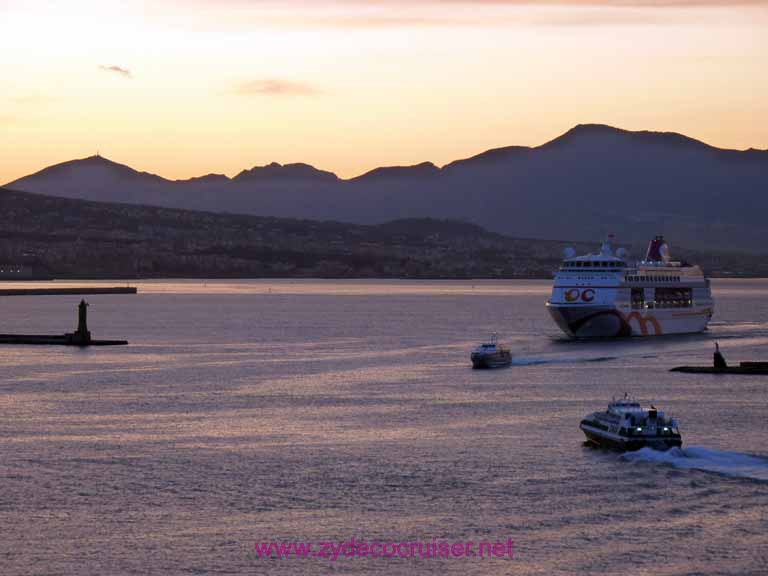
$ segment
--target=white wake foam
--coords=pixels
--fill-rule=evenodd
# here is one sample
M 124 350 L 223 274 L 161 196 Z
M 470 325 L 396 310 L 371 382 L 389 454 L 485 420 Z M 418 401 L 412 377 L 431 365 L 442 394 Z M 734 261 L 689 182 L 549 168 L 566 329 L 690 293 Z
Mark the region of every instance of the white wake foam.
M 531 366 L 536 365 L 553 363 L 552 361 L 544 359 L 528 358 L 523 358 L 513 357 L 512 364 L 518 366 Z
M 613 356 L 576 357 L 560 356 L 556 358 L 522 358 L 513 356 L 512 364 L 519 366 L 529 366 L 545 364 L 568 364 L 575 363 L 598 362 L 603 362 L 617 359 L 619 357 Z
M 664 452 L 646 448 L 633 452 L 627 453 L 622 456 L 626 460 L 636 462 L 653 462 L 671 465 L 677 468 L 702 470 L 726 475 L 768 481 L 768 458 L 754 456 L 742 453 L 712 450 L 700 447 L 690 447 L 686 448 L 673 448 Z

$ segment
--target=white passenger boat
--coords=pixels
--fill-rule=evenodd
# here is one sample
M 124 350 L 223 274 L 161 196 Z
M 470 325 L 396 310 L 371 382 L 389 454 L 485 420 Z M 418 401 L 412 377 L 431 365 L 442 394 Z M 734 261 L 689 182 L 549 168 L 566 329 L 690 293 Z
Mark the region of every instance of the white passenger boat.
M 551 296 L 546 305 L 553 319 L 567 335 L 576 338 L 598 338 L 693 333 L 704 331 L 713 314 L 714 304 L 711 294 L 710 283 L 699 266 L 671 259 L 668 245 L 660 235 L 650 242 L 645 259 L 628 265 L 624 249 L 614 250 L 610 239 L 603 244 L 599 253 L 576 256 L 570 248 L 555 277 Z
M 647 447 L 663 450 L 682 446 L 682 439 L 675 419 L 666 417 L 664 413 L 653 406 L 646 410 L 642 408 L 638 402 L 625 396 L 623 399 L 610 401 L 607 411 L 593 413 L 581 420 L 580 427 L 590 443 L 605 447 L 629 451 Z
M 506 367 L 512 364 L 512 356 L 510 351 L 498 344 L 496 335 L 494 333 L 491 342 L 481 344 L 474 349 L 470 356 L 473 368 L 478 369 L 488 369 Z

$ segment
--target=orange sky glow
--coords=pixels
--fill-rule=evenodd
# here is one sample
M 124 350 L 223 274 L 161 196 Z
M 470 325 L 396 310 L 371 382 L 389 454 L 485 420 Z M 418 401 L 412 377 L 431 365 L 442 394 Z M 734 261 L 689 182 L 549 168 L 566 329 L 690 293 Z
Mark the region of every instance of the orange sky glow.
M 677 131 L 724 148 L 768 148 L 768 1 L 682 0 L 629 1 L 569 0 L 537 2 L 494 0 L 313 0 L 153 0 L 0 0 L 0 184 L 51 164 L 96 153 L 167 178 L 185 178 L 213 172 L 229 174 L 271 162 L 306 162 L 348 178 L 378 166 L 432 161 L 439 165 L 501 145 L 540 145 L 579 123 L 605 123 L 627 129 Z

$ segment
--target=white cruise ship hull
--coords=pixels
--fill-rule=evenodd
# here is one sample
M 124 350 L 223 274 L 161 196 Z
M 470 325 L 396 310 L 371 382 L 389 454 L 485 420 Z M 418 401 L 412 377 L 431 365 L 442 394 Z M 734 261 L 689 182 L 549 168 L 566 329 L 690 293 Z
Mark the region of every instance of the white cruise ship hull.
M 705 330 L 712 315 L 712 306 L 688 308 L 673 308 L 636 310 L 622 309 L 614 305 L 595 305 L 591 306 L 558 304 L 549 302 L 547 306 L 549 313 L 564 333 L 573 338 L 605 338 L 698 333 Z
M 564 333 L 573 338 L 606 338 L 698 333 L 705 330 L 713 314 L 714 306 L 709 281 L 699 266 L 671 260 L 668 246 L 662 236 L 656 236 L 650 243 L 645 259 L 629 266 L 625 260 L 626 252 L 622 250 L 613 251 L 610 240 L 604 243 L 599 253 L 576 256 L 572 249 L 566 250 L 565 258 L 555 275 L 552 293 L 547 305 L 550 314 Z

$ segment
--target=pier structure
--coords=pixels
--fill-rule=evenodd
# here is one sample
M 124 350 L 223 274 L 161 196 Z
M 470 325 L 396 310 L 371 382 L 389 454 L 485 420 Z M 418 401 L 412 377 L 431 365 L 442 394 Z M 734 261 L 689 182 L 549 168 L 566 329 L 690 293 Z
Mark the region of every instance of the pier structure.
M 137 294 L 137 287 L 66 287 L 44 288 L 0 288 L 0 296 L 50 295 L 89 295 L 112 294 Z
M 87 325 L 87 309 L 89 305 L 85 300 L 81 300 L 78 306 L 78 323 L 76 331 L 59 335 L 8 334 L 0 334 L 0 345 L 4 344 L 21 345 L 60 345 L 86 347 L 91 346 L 103 346 L 126 345 L 129 343 L 125 340 L 99 340 L 93 339 Z

